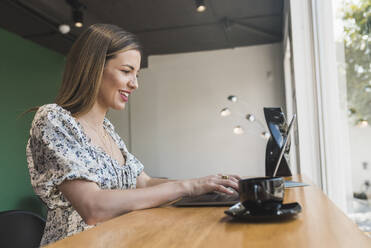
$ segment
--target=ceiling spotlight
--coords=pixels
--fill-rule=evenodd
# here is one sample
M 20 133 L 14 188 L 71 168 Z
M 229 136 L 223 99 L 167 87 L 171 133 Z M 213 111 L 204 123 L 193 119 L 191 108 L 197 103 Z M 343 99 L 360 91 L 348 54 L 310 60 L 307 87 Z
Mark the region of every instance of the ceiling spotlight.
M 81 28 L 83 25 L 83 12 L 79 10 L 73 10 L 73 19 L 76 27 Z
M 237 97 L 233 95 L 229 95 L 231 96 L 228 96 L 228 100 L 233 102 L 237 102 Z
M 244 133 L 244 131 L 241 126 L 236 126 L 233 130 L 234 133 L 238 135 L 240 135 Z
M 72 10 L 72 15 L 75 27 L 81 28 L 83 25 L 83 10 L 86 10 L 87 8 L 85 5 L 78 0 L 65 0 Z
M 223 117 L 228 116 L 231 114 L 231 110 L 230 112 L 229 108 L 224 108 L 220 111 L 220 115 Z
M 61 24 L 60 26 L 59 24 L 59 29 L 60 33 L 65 34 L 69 33 L 71 28 L 70 27 L 68 24 Z
M 204 2 L 204 0 L 195 0 L 196 6 L 197 13 L 198 12 L 204 12 L 206 10 L 206 6 Z
M 246 117 L 247 120 L 251 122 L 254 122 L 255 120 L 255 116 L 252 114 L 247 114 Z

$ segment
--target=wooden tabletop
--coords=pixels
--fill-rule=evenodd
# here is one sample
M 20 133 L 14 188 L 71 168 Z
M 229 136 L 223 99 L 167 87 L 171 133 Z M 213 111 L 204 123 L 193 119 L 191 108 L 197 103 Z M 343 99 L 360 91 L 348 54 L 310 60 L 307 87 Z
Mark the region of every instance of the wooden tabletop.
M 170 206 L 131 212 L 103 223 L 91 229 L 57 242 L 48 246 L 48 248 L 87 247 L 91 248 L 106 247 L 149 247 L 153 248 L 184 247 L 226 247 L 230 248 L 249 247 L 313 247 L 338 248 L 343 247 L 362 248 L 371 247 L 371 239 L 361 232 L 355 224 L 325 196 L 321 190 L 314 186 L 285 189 L 285 203 L 297 201 L 302 205 L 302 212 L 295 218 L 287 221 L 258 223 L 238 222 L 223 213 L 228 207 L 198 207 L 178 208 Z

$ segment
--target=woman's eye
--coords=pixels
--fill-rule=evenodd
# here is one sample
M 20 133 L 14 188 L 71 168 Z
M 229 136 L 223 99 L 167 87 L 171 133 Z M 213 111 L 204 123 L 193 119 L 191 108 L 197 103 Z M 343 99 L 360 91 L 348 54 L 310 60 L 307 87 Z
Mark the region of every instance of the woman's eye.
M 120 70 L 126 74 L 128 74 L 132 72 L 131 70 Z M 139 75 L 138 74 L 134 75 L 137 77 L 135 78 L 139 78 Z

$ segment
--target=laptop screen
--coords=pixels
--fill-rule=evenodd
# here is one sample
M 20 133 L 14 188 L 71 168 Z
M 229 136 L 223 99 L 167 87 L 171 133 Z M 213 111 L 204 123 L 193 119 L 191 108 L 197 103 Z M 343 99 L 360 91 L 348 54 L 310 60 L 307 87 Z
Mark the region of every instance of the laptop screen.
M 280 149 L 281 148 L 282 148 L 284 141 L 284 135 L 283 135 L 287 130 L 287 123 L 284 114 L 281 109 L 282 108 L 264 108 L 264 113 L 268 128 L 269 128 L 272 137 Z
M 290 150 L 290 136 L 288 135 L 289 129 L 289 125 L 281 108 L 279 107 L 265 107 L 264 110 L 265 119 L 271 135 L 267 143 L 266 150 L 266 155 L 265 172 L 266 176 L 273 176 L 274 172 L 277 167 L 277 162 L 280 162 L 278 171 L 277 175 L 282 176 L 292 176 L 288 162 L 287 157 L 282 155 L 288 154 Z
M 280 163 L 284 153 L 285 153 L 286 147 L 290 138 L 290 133 L 293 127 L 293 124 L 295 120 L 296 116 L 295 114 L 294 114 L 291 120 L 288 128 L 284 136 L 284 142 L 281 148 L 280 154 L 276 164 L 275 169 L 273 175 L 274 176 L 276 176 L 277 171 L 279 167 Z

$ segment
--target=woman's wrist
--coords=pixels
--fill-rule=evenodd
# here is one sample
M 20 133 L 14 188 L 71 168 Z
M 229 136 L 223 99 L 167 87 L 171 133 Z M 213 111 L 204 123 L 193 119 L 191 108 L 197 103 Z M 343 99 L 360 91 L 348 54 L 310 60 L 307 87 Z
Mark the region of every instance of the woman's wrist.
M 192 191 L 190 182 L 188 181 L 190 180 L 177 180 L 179 181 L 175 181 L 174 183 L 176 186 L 180 195 L 180 197 L 190 196 Z

